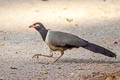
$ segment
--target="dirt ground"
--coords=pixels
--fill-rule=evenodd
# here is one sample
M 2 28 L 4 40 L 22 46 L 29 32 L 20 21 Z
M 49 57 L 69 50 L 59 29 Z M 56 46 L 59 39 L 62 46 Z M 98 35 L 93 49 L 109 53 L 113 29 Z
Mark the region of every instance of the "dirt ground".
M 108 76 L 120 76 L 120 48 L 120 0 L 79 0 L 36 0 L 0 0 L 0 80 L 104 80 Z M 36 22 L 40 22 L 44 24 L 46 28 L 54 30 L 66 32 L 74 34 L 84 39 L 102 46 L 116 53 L 117 57 L 116 59 L 107 57 L 100 54 L 91 52 L 82 48 L 69 50 L 65 51 L 65 55 L 61 58 L 60 58 L 58 62 L 54 64 L 50 64 L 60 55 L 57 51 L 53 58 L 49 58 L 41 57 L 32 59 L 32 56 L 39 53 L 44 54 L 49 54 L 49 49 L 42 39 L 38 32 L 33 29 L 29 29 L 28 26 Z

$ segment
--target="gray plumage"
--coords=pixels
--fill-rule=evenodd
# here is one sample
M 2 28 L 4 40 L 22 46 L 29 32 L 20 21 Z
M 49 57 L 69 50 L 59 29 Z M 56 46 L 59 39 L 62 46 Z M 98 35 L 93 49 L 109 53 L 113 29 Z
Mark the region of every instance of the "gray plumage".
M 83 39 L 82 39 L 79 37 L 75 35 L 68 33 L 58 31 L 54 31 L 48 30 L 40 23 L 36 23 L 31 26 L 30 27 L 30 28 L 33 27 L 40 33 L 43 39 L 49 47 L 50 49 L 50 55 L 36 54 L 32 57 L 38 56 L 36 57 L 40 56 L 51 57 L 53 56 L 53 51 L 60 51 L 61 53 L 61 55 L 54 61 L 56 62 L 59 58 L 63 56 L 65 50 L 69 49 L 82 47 L 83 48 L 89 50 L 93 52 L 102 54 L 109 57 L 116 57 L 116 54 L 111 51 L 106 49 L 106 48 L 100 46 L 93 43 L 91 43 Z
M 48 40 L 50 44 L 56 46 L 61 47 L 66 47 L 64 46 L 68 47 L 66 46 L 70 47 L 69 46 L 73 47 L 71 46 L 75 47 L 86 46 L 88 42 L 80 38 L 79 37 L 72 34 L 70 34 L 58 31 L 48 31 L 48 33 L 46 39 L 47 40 Z

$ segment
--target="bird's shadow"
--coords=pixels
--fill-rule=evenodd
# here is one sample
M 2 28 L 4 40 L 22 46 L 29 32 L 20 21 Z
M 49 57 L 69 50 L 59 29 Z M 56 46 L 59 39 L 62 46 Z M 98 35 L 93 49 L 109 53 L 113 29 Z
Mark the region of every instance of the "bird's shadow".
M 106 63 L 110 64 L 115 63 L 120 63 L 120 61 L 116 61 L 115 59 L 115 61 L 111 61 L 101 60 L 87 59 L 72 59 L 68 58 L 70 59 L 66 58 L 62 58 L 64 59 L 60 59 L 59 62 L 64 63 L 93 63 L 102 64 Z

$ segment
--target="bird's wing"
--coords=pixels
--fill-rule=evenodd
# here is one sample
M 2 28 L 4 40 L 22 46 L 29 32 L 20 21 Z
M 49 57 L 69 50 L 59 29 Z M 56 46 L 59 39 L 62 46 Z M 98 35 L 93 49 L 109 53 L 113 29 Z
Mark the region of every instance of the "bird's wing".
M 46 37 L 46 41 L 50 44 L 56 46 L 62 46 L 60 47 L 64 46 L 63 47 L 67 46 L 71 46 L 78 47 L 87 45 L 87 41 L 84 40 L 80 38 L 79 37 L 72 34 L 62 32 L 56 31 L 48 31 L 48 33 Z

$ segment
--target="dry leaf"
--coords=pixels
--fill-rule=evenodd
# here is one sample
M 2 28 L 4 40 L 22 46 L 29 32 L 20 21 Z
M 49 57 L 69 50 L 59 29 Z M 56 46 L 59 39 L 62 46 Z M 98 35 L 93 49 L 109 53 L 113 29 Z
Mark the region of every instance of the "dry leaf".
M 64 8 L 64 10 L 67 10 L 67 8 Z
M 0 42 L 0 46 L 4 46 L 5 44 Z
M 67 23 L 68 22 L 72 22 L 74 20 L 72 19 L 66 18 Z
M 114 77 L 110 76 L 105 79 L 107 80 L 120 80 L 120 77 L 118 77 L 112 76 Z
M 46 72 L 45 70 L 44 74 L 48 74 L 47 70 Z
M 78 26 L 78 24 L 75 24 L 75 26 Z
M 110 76 L 105 79 L 107 80 L 113 80 L 113 77 Z

